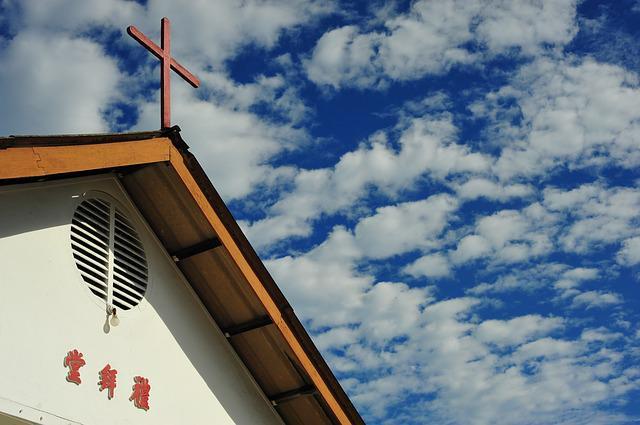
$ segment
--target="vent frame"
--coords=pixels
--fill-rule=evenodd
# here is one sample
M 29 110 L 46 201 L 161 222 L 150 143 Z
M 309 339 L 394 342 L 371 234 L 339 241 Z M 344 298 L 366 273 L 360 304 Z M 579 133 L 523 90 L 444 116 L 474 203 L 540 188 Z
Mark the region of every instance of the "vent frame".
M 103 309 L 116 307 L 119 312 L 142 308 L 150 288 L 150 277 L 148 252 L 139 229 L 145 229 L 138 222 L 138 217 L 120 201 L 106 192 L 92 190 L 75 197 L 78 201 L 73 205 L 72 216 L 69 225 L 69 244 L 71 256 L 83 287 L 89 297 Z

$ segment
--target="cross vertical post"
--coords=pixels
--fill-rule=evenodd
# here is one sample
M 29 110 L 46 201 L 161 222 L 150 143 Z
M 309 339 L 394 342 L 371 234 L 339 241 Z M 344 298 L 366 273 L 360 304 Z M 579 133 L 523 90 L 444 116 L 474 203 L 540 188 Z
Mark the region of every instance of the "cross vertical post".
M 165 16 L 161 21 L 161 47 L 163 55 L 161 61 L 161 128 L 166 128 L 170 127 L 170 112 L 171 108 L 170 99 L 170 63 L 171 59 L 170 52 L 170 22 Z
M 161 21 L 161 45 L 159 46 L 152 41 L 141 32 L 134 26 L 128 26 L 127 33 L 161 61 L 161 129 L 168 128 L 171 126 L 170 112 L 171 108 L 170 95 L 170 71 L 174 71 L 194 87 L 197 88 L 200 84 L 199 79 L 171 57 L 170 48 L 170 22 L 168 18 L 164 17 Z

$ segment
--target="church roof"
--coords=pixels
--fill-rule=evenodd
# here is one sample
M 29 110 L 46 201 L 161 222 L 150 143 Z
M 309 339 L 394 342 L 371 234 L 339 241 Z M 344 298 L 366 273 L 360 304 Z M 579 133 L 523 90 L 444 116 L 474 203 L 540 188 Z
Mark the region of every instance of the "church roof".
M 223 332 L 253 377 L 287 424 L 364 423 L 362 419 L 308 335 L 292 308 L 259 258 L 202 168 L 180 135 L 180 129 L 176 126 L 163 131 L 111 134 L 43 136 L 12 136 L 0 139 L 0 185 L 64 178 L 97 173 L 114 172 L 167 251 L 173 258 L 212 317 Z

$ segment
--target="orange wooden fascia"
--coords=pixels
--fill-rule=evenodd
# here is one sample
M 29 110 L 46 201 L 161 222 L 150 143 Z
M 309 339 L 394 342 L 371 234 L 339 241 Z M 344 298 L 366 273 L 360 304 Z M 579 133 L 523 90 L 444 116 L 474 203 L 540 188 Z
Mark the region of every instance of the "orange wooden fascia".
M 182 156 L 178 150 L 172 147 L 170 163 L 213 228 L 217 235 L 264 306 L 273 321 L 294 353 L 309 375 L 318 390 L 332 410 L 341 424 L 352 424 L 346 413 L 320 374 L 293 331 L 283 317 L 283 313 L 278 307 L 258 276 L 251 266 L 216 212 L 213 208 L 193 177 L 186 165 Z
M 104 169 L 149 163 L 169 161 L 172 142 L 167 138 L 151 138 L 151 139 L 127 142 L 71 145 L 60 146 L 20 147 L 11 147 L 0 151 L 0 179 L 12 179 L 43 176 L 66 173 Z

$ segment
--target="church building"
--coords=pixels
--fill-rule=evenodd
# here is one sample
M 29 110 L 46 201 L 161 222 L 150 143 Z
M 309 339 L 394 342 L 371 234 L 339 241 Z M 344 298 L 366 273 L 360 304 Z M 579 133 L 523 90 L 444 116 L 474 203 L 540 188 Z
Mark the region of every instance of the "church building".
M 152 132 L 63 136 L 25 136 L 0 138 L 0 424 L 183 425 L 359 424 L 363 421 L 265 267 L 239 227 L 175 126 Z

